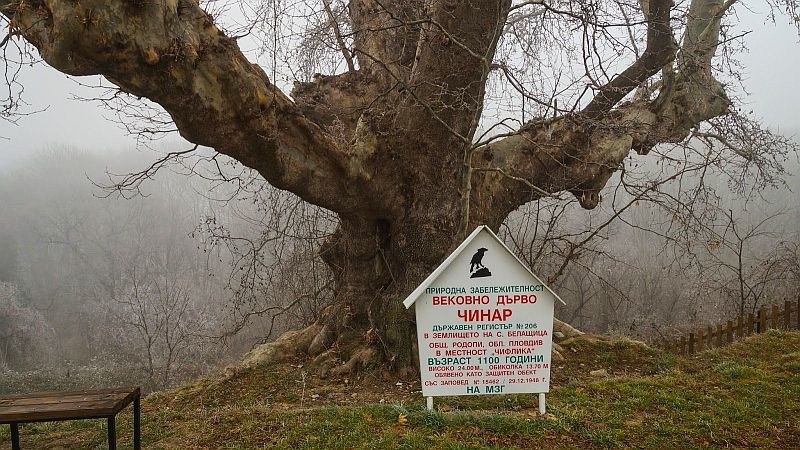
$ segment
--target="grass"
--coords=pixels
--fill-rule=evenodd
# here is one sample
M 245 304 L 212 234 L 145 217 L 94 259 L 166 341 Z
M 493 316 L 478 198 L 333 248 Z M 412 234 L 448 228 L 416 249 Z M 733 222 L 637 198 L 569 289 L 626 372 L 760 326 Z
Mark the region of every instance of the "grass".
M 425 411 L 418 383 L 399 381 L 386 374 L 362 379 L 320 380 L 305 375 L 302 367 L 289 365 L 246 371 L 228 379 L 204 379 L 178 389 L 149 395 L 143 403 L 143 442 L 146 448 L 283 448 L 287 449 L 338 448 L 437 448 L 442 449 L 511 448 L 669 448 L 727 447 L 800 448 L 800 333 L 770 331 L 727 347 L 682 359 L 630 342 L 576 342 L 567 347 L 573 356 L 553 369 L 554 389 L 548 396 L 548 414 L 540 418 L 536 413 L 536 396 L 530 395 L 437 398 L 438 412 Z M 64 447 L 81 448 L 103 445 L 105 437 L 103 420 L 22 426 L 23 446 L 30 448 Z M 131 414 L 124 413 L 117 421 L 122 446 L 131 445 Z M 587 376 L 589 370 L 605 368 L 611 376 L 600 379 Z M 8 427 L 0 427 L 0 445 L 8 445 Z

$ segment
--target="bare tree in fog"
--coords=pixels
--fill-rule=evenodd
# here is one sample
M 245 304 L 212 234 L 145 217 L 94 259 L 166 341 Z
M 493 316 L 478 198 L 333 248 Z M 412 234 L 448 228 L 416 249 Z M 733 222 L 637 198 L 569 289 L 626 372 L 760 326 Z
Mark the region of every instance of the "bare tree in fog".
M 207 357 L 201 350 L 202 343 L 207 340 L 217 322 L 207 299 L 202 298 L 202 294 L 191 287 L 191 281 L 161 273 L 158 266 L 151 267 L 132 264 L 127 275 L 128 282 L 126 289 L 108 303 L 107 328 L 106 333 L 116 352 L 124 355 L 145 372 L 149 389 L 157 389 L 170 386 L 176 378 L 183 379 L 187 374 L 175 374 L 180 370 L 186 372 L 188 368 L 192 368 L 191 374 L 198 375 L 197 369 Z
M 330 270 L 320 256 L 321 244 L 334 232 L 336 217 L 326 210 L 307 203 L 292 194 L 272 188 L 253 171 L 234 164 L 223 170 L 214 164 L 215 172 L 204 171 L 200 176 L 217 181 L 237 179 L 230 190 L 230 183 L 212 191 L 209 195 L 217 213 L 208 215 L 196 229 L 194 235 L 204 244 L 209 257 L 229 261 L 230 269 L 225 281 L 232 320 L 224 332 L 226 338 L 238 333 L 255 334 L 260 342 L 270 339 L 275 331 L 282 332 L 292 327 L 308 325 L 318 319 L 324 308 L 330 306 L 333 298 L 333 286 Z
M 40 312 L 36 310 L 34 306 L 23 300 L 22 294 L 14 285 L 0 281 L 0 373 L 5 369 L 25 370 L 33 368 L 37 364 L 48 363 L 54 352 L 50 346 L 54 333 Z
M 722 293 L 733 308 L 739 315 L 755 312 L 766 301 L 765 297 L 775 283 L 786 280 L 790 267 L 781 256 L 781 250 L 787 248 L 775 228 L 775 220 L 786 214 L 785 209 L 763 215 L 751 224 L 744 223 L 741 217 L 736 217 L 732 209 L 723 213 L 725 221 L 714 227 L 712 235 L 704 242 L 697 243 L 708 257 L 696 259 L 705 293 Z
M 132 380 L 145 380 L 150 387 L 161 387 L 204 371 L 221 360 L 222 346 L 210 339 L 225 322 L 225 311 L 220 299 L 223 288 L 208 272 L 216 270 L 189 235 L 202 215 L 205 199 L 193 193 L 183 180 L 171 179 L 166 172 L 149 186 L 151 195 L 131 200 L 114 200 L 95 196 L 96 191 L 86 178 L 87 172 L 96 176 L 104 169 L 98 157 L 76 151 L 63 150 L 44 153 L 23 164 L 17 171 L 0 178 L 0 201 L 15 213 L 0 217 L 5 232 L 13 238 L 17 251 L 0 253 L 0 265 L 7 264 L 8 255 L 15 255 L 16 274 L 13 282 L 27 297 L 29 306 L 53 329 L 55 338 L 35 344 L 50 346 L 59 363 L 85 365 L 99 356 L 109 363 L 127 367 Z M 36 347 L 32 346 L 31 362 L 35 360 Z

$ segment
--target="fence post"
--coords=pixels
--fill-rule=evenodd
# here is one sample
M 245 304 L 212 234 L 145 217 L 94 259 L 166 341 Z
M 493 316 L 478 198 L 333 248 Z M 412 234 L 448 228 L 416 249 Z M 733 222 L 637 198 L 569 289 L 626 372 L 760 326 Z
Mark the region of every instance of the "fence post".
M 718 323 L 716 332 L 717 334 L 717 346 L 720 347 L 724 346 L 723 337 L 723 325 Z
M 758 333 L 763 333 L 768 330 L 767 329 L 768 325 L 767 320 L 767 313 L 766 309 L 762 306 L 758 311 L 759 325 Z
M 714 336 L 715 338 L 714 332 L 714 328 L 710 324 L 707 329 L 708 335 L 708 349 L 710 350 L 715 347 L 716 342 L 714 342 Z
M 694 333 L 690 333 L 689 336 L 689 342 L 688 353 L 689 355 L 694 354 L 696 350 L 696 346 L 695 335 Z
M 792 305 L 790 301 L 786 300 L 784 304 L 783 318 L 784 326 L 785 330 L 791 330 L 791 315 Z
M 737 328 L 736 335 L 737 339 L 742 339 L 744 336 L 745 329 L 744 324 L 744 318 L 741 314 L 737 319 Z
M 797 303 L 797 315 L 796 313 L 797 319 L 797 328 L 800 329 L 800 300 L 798 300 Z
M 686 350 L 685 352 L 686 346 L 686 336 L 681 336 L 679 344 L 679 355 L 683 355 L 686 354 Z
M 779 313 L 779 309 L 777 305 L 773 304 L 772 306 L 771 304 L 771 322 L 770 327 L 774 329 L 780 328 L 779 327 L 779 323 L 778 319 Z
M 727 321 L 727 344 L 731 344 L 733 341 L 733 329 L 734 325 L 732 320 Z
M 754 333 L 754 328 L 757 323 L 756 319 L 753 313 L 749 313 L 748 315 L 747 328 L 747 335 L 750 335 Z
M 763 309 L 759 309 L 756 313 L 755 331 L 754 329 L 755 334 L 759 334 L 759 333 L 763 332 L 762 317 L 762 315 Z
M 703 329 L 699 329 L 697 333 L 697 350 L 698 352 L 703 351 L 704 345 L 703 339 L 704 337 L 704 331 Z

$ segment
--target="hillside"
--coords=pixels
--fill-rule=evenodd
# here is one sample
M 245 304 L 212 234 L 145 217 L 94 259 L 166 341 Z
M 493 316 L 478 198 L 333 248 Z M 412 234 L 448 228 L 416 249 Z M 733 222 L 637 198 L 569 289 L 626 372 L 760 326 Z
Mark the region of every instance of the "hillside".
M 691 358 L 678 358 L 630 341 L 598 342 L 580 340 L 566 346 L 569 361 L 553 366 L 554 389 L 548 397 L 549 415 L 537 417 L 534 395 L 444 398 L 437 401 L 439 412 L 425 412 L 418 384 L 378 375 L 362 379 L 320 380 L 305 374 L 301 365 L 288 365 L 244 371 L 227 378 L 204 379 L 178 389 L 152 394 L 143 401 L 143 442 L 146 448 L 492 448 L 726 447 L 800 448 L 800 332 L 767 332 L 719 350 L 702 353 Z M 103 421 L 22 426 L 22 448 L 81 448 L 104 445 Z M 122 445 L 130 445 L 131 418 L 128 412 L 117 420 Z M 0 427 L 0 446 L 9 446 L 8 426 Z M 601 369 L 607 372 L 593 375 L 588 372 Z

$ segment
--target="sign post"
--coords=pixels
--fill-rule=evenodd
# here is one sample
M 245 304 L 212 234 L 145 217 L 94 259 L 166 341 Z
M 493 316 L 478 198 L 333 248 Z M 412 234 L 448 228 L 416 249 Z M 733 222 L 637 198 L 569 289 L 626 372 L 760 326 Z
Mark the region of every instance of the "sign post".
M 480 226 L 403 302 L 406 307 L 415 306 L 422 389 L 429 410 L 433 408 L 433 397 L 440 396 L 539 393 L 539 413 L 545 414 L 545 393 L 549 391 L 554 303 L 563 301 L 519 260 L 487 226 Z

